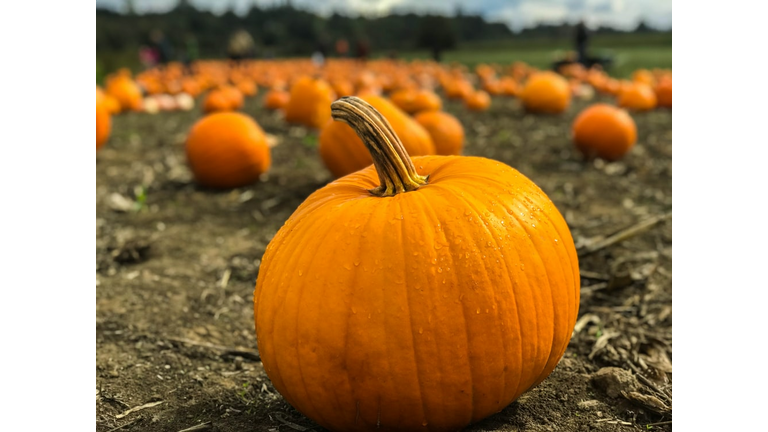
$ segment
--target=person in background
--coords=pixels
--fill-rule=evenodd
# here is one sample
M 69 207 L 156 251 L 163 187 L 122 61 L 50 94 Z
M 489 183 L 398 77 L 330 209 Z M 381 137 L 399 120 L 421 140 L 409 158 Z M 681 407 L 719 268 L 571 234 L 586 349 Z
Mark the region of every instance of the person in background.
M 157 60 L 158 64 L 163 65 L 173 60 L 173 48 L 170 42 L 163 33 L 163 32 L 155 28 L 150 35 L 150 39 L 156 52 L 158 57 Z
M 238 30 L 230 37 L 227 49 L 228 58 L 237 62 L 245 59 L 252 58 L 255 54 L 255 42 L 249 33 L 244 30 Z
M 341 58 L 343 58 L 347 57 L 349 50 L 349 44 L 347 40 L 343 38 L 342 39 L 338 39 L 335 44 L 335 48 L 337 56 Z
M 198 42 L 194 34 L 188 33 L 185 39 L 185 46 L 184 63 L 188 70 L 189 70 L 191 64 L 199 58 Z
M 370 48 L 368 40 L 364 38 L 359 40 L 358 39 L 356 53 L 357 58 L 361 61 L 366 61 L 369 55 Z
M 577 24 L 576 28 L 575 37 L 577 57 L 577 61 L 583 65 L 586 65 L 587 61 L 587 47 L 589 36 L 588 30 L 583 20 Z
M 157 51 L 152 47 L 143 45 L 139 49 L 139 59 L 145 69 L 150 69 L 156 65 L 158 61 Z

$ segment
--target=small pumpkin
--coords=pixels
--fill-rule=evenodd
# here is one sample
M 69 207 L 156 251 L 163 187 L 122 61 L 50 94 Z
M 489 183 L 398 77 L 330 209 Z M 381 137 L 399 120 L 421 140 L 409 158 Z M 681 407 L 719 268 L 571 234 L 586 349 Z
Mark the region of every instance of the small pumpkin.
M 636 82 L 625 84 L 625 86 L 620 92 L 618 98 L 618 106 L 635 111 L 646 111 L 654 109 L 657 103 L 657 98 L 652 88 L 647 84 Z
M 373 161 L 363 142 L 349 125 L 329 120 L 327 124 L 323 127 L 319 136 L 319 153 L 324 163 L 334 176 L 338 178 L 371 165 Z M 405 147 L 410 154 L 419 155 L 428 155 L 435 154 L 435 146 L 428 132 L 417 122 L 385 98 L 374 95 L 365 95 L 360 99 L 375 107 L 388 121 L 400 137 Z
M 220 89 L 214 89 L 205 96 L 203 103 L 203 110 L 205 113 L 209 113 L 226 111 L 230 111 L 234 110 L 231 99 L 227 94 Z
M 278 89 L 271 89 L 266 95 L 264 99 L 264 108 L 271 110 L 275 110 L 284 109 L 287 105 L 290 99 L 290 94 L 286 91 Z
M 662 77 L 659 81 L 654 90 L 657 98 L 657 107 L 672 108 L 672 79 L 667 77 Z
M 488 93 L 484 91 L 480 90 L 472 93 L 464 98 L 465 105 L 469 110 L 478 112 L 487 111 L 490 107 L 491 103 L 491 99 Z
M 503 163 L 479 157 L 427 156 L 410 158 L 386 118 L 360 99 L 343 98 L 333 103 L 333 118 L 350 124 L 365 142 L 375 165 L 333 182 L 310 195 L 278 231 L 264 253 L 254 293 L 255 328 L 263 366 L 272 383 L 292 406 L 327 429 L 339 431 L 414 430 L 455 431 L 501 410 L 550 374 L 566 350 L 578 314 L 580 278 L 576 250 L 565 220 L 545 193 L 524 175 Z
M 575 119 L 572 128 L 574 143 L 578 150 L 590 158 L 596 156 L 611 161 L 617 160 L 624 156 L 635 144 L 637 137 L 637 131 L 635 122 L 625 110 L 603 103 L 599 103 L 591 106 L 582 111 Z
M 96 102 L 96 149 L 98 150 L 106 144 L 111 132 L 111 115 L 105 99 L 105 95 L 101 94 L 99 89 L 97 89 Z
M 253 97 L 257 95 L 258 89 L 256 85 L 253 81 L 244 79 L 237 82 L 236 87 L 243 96 L 248 97 Z
M 330 105 L 335 98 L 333 91 L 326 81 L 305 76 L 300 78 L 291 86 L 289 102 L 286 106 L 285 113 L 285 118 L 287 122 L 301 124 L 308 127 L 319 129 L 329 121 L 331 116 L 330 111 Z
M 571 98 L 571 90 L 569 84 L 562 76 L 550 71 L 536 73 L 528 79 L 520 95 L 520 98 L 526 110 L 530 112 L 539 113 L 557 114 L 563 112 L 568 108 Z
M 270 168 L 271 158 L 266 136 L 261 127 L 250 117 L 240 112 L 218 112 L 204 117 L 194 124 L 189 133 L 186 143 L 186 155 L 191 170 L 197 182 L 205 186 L 217 188 L 232 188 L 244 186 L 256 182 L 261 174 L 265 173 Z
M 220 87 L 220 91 L 226 96 L 229 101 L 232 110 L 236 110 L 241 109 L 244 105 L 244 95 L 237 87 L 230 85 L 224 85 Z
M 426 129 L 432 139 L 436 149 L 436 154 L 441 155 L 460 155 L 463 148 L 465 137 L 464 128 L 457 118 L 450 114 L 442 111 L 425 111 L 418 114 L 414 117 L 419 124 Z
M 138 85 L 128 76 L 122 74 L 109 80 L 106 87 L 106 92 L 115 98 L 120 103 L 121 111 L 126 111 L 130 110 L 137 111 L 141 109 L 142 101 L 142 94 Z

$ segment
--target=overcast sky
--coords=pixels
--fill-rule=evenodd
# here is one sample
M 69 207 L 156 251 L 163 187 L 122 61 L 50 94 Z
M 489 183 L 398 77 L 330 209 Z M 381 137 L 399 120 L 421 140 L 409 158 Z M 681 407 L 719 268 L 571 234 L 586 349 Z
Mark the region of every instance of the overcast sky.
M 460 5 L 465 12 L 483 15 L 488 21 L 503 22 L 515 30 L 541 22 L 555 22 L 585 20 L 587 24 L 594 27 L 600 24 L 626 29 L 633 29 L 642 18 L 651 26 L 667 29 L 672 26 L 672 0 L 417 0 L 292 0 L 293 6 L 314 11 L 323 15 L 327 15 L 334 11 L 349 14 L 384 14 L 397 11 L 429 12 L 445 14 L 453 14 Z M 228 9 L 234 9 L 236 13 L 244 14 L 252 3 L 261 6 L 283 3 L 285 0 L 189 0 L 195 7 L 221 14 Z M 167 11 L 175 6 L 179 0 L 133 0 L 137 13 Z M 97 6 L 120 11 L 125 9 L 126 0 L 97 0 Z

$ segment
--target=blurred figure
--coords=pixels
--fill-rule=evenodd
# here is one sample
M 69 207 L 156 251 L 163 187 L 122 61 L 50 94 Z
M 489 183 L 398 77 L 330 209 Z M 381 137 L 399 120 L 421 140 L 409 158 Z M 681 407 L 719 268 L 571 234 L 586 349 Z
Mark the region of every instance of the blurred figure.
M 228 57 L 232 60 L 239 62 L 241 60 L 251 58 L 255 55 L 255 42 L 249 33 L 244 30 L 239 30 L 231 36 L 228 44 L 227 51 Z
M 156 51 L 153 47 L 142 45 L 139 49 L 139 59 L 145 69 L 150 69 L 155 66 L 158 62 L 158 56 Z
M 155 29 L 150 34 L 150 38 L 157 55 L 157 63 L 162 65 L 167 63 L 173 59 L 173 47 L 162 31 Z
M 577 57 L 577 61 L 583 65 L 587 65 L 587 47 L 589 36 L 588 30 L 583 20 L 577 24 L 575 36 Z
M 347 57 L 349 50 L 349 44 L 347 40 L 343 38 L 337 40 L 335 46 L 335 48 L 337 56 L 342 58 Z
M 192 63 L 198 59 L 199 55 L 198 43 L 196 38 L 194 34 L 188 33 L 185 39 L 185 44 L 184 63 L 188 68 Z
M 361 61 L 366 61 L 369 55 L 370 48 L 368 40 L 364 38 L 359 40 L 358 39 L 356 50 L 356 57 Z

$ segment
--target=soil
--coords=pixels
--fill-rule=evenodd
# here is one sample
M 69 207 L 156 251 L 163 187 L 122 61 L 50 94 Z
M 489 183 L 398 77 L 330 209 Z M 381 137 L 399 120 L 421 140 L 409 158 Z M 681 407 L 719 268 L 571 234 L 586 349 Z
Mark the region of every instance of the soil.
M 317 132 L 285 124 L 279 114 L 261 109 L 261 96 L 248 101 L 243 111 L 255 117 L 265 130 L 277 138 L 271 171 L 258 184 L 229 191 L 210 190 L 195 185 L 185 163 L 184 142 L 187 131 L 200 116 L 200 111 L 149 114 L 125 114 L 113 118 L 113 137 L 97 155 L 96 193 L 97 283 L 96 344 L 96 431 L 179 431 L 185 429 L 219 431 L 301 431 L 322 429 L 288 405 L 271 385 L 259 361 L 253 321 L 252 295 L 264 248 L 293 211 L 310 193 L 332 180 L 317 154 Z M 671 219 L 667 216 L 640 233 L 586 254 L 600 240 L 645 220 L 672 212 L 672 116 L 669 110 L 632 114 L 638 126 L 638 143 L 621 162 L 585 161 L 569 140 L 571 120 L 588 102 L 575 101 L 565 114 L 554 116 L 527 115 L 513 99 L 495 98 L 490 112 L 470 113 L 457 103 L 448 103 L 445 109 L 460 118 L 466 129 L 465 154 L 485 156 L 512 165 L 541 187 L 565 216 L 579 249 L 587 255 L 580 258 L 582 289 L 579 319 L 567 352 L 552 375 L 501 412 L 468 428 L 474 431 L 584 431 L 671 430 L 671 362 L 672 346 Z

